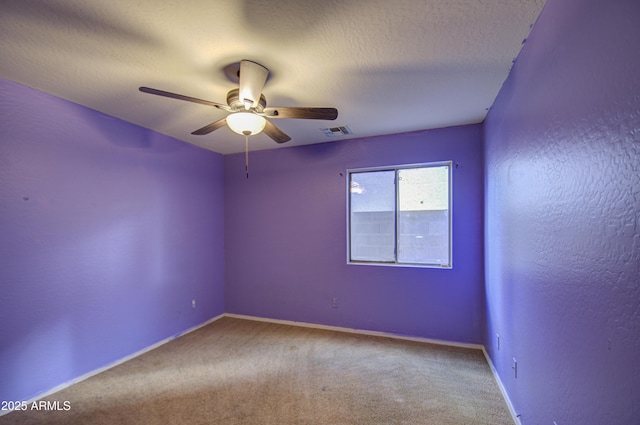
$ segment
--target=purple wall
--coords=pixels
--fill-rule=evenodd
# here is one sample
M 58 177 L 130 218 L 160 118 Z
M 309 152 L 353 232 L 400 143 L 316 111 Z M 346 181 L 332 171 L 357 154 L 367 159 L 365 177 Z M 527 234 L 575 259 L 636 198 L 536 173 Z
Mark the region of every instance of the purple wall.
M 486 346 L 523 424 L 640 424 L 640 1 L 549 0 L 485 122 L 485 182 L 487 327 Z M 517 380 L 511 368 L 513 356 L 518 360 Z M 496 333 L 501 334 L 501 346 L 498 350 Z
M 24 400 L 221 314 L 224 308 L 223 193 L 223 162 L 221 156 L 17 84 L 0 79 L 0 400 Z M 192 310 L 191 299 L 197 299 L 197 308 Z
M 225 186 L 226 312 L 387 332 L 471 343 L 481 343 L 484 327 L 482 173 L 482 129 L 480 125 L 467 126 L 250 153 L 250 175 L 247 181 L 244 172 L 244 154 L 225 155 Z M 453 270 L 400 267 L 346 265 L 346 169 L 351 168 L 451 160 L 459 165 L 453 171 Z M 339 308 L 331 308 L 331 300 L 338 297 Z

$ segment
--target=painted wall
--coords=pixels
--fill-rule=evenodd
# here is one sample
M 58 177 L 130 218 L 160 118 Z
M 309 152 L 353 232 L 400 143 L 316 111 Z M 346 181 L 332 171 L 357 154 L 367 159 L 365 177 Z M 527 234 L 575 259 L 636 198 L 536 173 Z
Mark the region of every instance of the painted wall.
M 250 179 L 245 178 L 244 154 L 225 156 L 225 187 L 226 311 L 231 313 L 387 332 L 461 342 L 481 343 L 484 328 L 483 277 L 483 226 L 482 130 L 480 125 L 467 126 L 255 152 L 249 155 Z M 347 265 L 346 202 L 347 198 L 346 169 L 451 160 L 459 166 L 453 170 L 453 266 L 452 270 L 383 266 Z M 333 297 L 338 298 L 338 308 L 332 308 Z
M 221 156 L 17 84 L 0 79 L 0 400 L 24 400 L 203 322 L 223 312 L 223 164 Z M 196 309 L 192 309 L 192 299 L 196 299 Z
M 636 0 L 549 0 L 485 122 L 486 169 L 485 178 L 487 332 L 485 344 L 523 424 L 640 424 L 640 174 L 640 3 Z M 518 360 L 518 377 L 511 368 L 513 356 Z M 496 333 L 502 338 L 498 349 Z

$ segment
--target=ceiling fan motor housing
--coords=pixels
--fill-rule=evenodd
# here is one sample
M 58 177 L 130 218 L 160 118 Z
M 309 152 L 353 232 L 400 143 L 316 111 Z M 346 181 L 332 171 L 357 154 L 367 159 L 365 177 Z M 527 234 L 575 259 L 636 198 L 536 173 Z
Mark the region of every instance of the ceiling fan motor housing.
M 240 101 L 239 94 L 239 89 L 237 88 L 229 91 L 227 95 L 227 103 L 233 111 L 242 111 L 246 110 L 244 103 Z M 256 107 L 250 109 L 253 111 L 260 113 L 263 111 L 266 106 L 266 100 L 265 96 L 261 94 L 260 99 Z

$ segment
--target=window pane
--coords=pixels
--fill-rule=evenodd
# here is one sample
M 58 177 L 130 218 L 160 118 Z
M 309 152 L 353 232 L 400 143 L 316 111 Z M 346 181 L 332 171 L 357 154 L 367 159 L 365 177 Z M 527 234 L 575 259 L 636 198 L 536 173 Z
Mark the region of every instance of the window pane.
M 450 265 L 449 232 L 449 173 L 448 166 L 402 169 L 398 170 L 398 201 L 399 205 L 398 224 L 398 262 L 406 263 Z
M 354 261 L 367 261 L 390 262 L 395 261 L 395 171 L 383 171 L 351 173 L 350 192 L 350 258 Z

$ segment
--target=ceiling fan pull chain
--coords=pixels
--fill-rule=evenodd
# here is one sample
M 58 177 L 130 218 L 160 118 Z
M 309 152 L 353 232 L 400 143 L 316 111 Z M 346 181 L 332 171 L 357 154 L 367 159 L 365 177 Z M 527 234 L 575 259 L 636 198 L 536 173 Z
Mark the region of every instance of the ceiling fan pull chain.
M 245 161 L 246 179 L 250 178 L 249 177 L 249 172 L 248 153 L 248 134 L 245 134 Z

